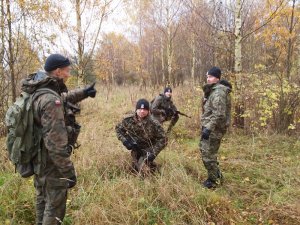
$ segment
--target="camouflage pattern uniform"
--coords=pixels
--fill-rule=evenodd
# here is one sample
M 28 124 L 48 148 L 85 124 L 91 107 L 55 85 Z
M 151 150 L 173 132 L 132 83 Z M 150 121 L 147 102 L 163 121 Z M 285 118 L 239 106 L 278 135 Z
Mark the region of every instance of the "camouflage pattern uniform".
M 65 117 L 64 102 L 67 101 L 74 103 L 78 102 L 85 98 L 83 89 L 68 92 L 64 84 L 62 79 L 50 76 L 46 73 L 40 74 L 33 74 L 22 82 L 22 90 L 31 93 L 40 88 L 48 88 L 55 92 L 49 91 L 37 96 L 33 103 L 34 119 L 35 125 L 39 128 L 42 133 L 41 150 L 39 154 L 34 158 L 33 163 L 35 173 L 34 180 L 34 184 L 36 191 L 36 224 L 50 225 L 55 224 L 61 224 L 65 215 L 66 208 L 67 192 L 69 185 L 68 179 L 76 177 L 74 166 L 70 159 L 71 149 L 68 144 L 68 137 L 67 128 L 65 124 Z
M 202 155 L 202 159 L 205 167 L 208 173 L 208 179 L 216 183 L 220 182 L 222 178 L 222 175 L 218 165 L 217 156 L 218 152 L 221 142 L 222 138 L 230 124 L 231 99 L 230 95 L 231 89 L 219 83 L 214 84 L 206 84 L 203 88 L 204 92 L 203 111 L 202 118 L 201 116 L 202 129 L 205 127 L 211 131 L 210 135 L 208 140 L 202 139 L 200 142 L 200 150 Z
M 178 114 L 176 113 L 177 111 L 177 109 L 172 100 L 164 95 L 165 94 L 159 94 L 161 95 L 157 96 L 151 104 L 151 110 L 152 116 L 162 124 L 162 123 L 166 121 L 170 121 L 169 128 L 168 126 L 167 132 L 170 132 L 172 128 L 177 122 L 179 118 Z
M 141 120 L 138 119 L 136 114 L 132 114 L 125 117 L 122 122 L 117 125 L 115 129 L 117 134 L 117 138 L 123 143 L 127 140 L 133 141 L 138 145 L 138 150 L 132 150 L 131 154 L 133 162 L 133 168 L 138 169 L 140 165 L 140 162 L 145 160 L 147 156 L 147 152 L 152 153 L 157 156 L 163 148 L 167 145 L 167 141 L 164 130 L 160 124 L 154 119 L 150 116 L 145 117 Z

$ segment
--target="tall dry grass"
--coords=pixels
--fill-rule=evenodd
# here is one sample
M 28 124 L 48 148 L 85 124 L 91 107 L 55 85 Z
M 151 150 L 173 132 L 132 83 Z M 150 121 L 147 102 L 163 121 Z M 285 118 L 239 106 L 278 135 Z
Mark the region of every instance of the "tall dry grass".
M 192 120 L 181 116 L 171 135 L 168 146 L 163 150 L 156 160 L 160 165 L 160 172 L 144 178 L 139 177 L 131 173 L 130 167 L 131 163 L 129 153 L 116 138 L 114 129 L 116 124 L 122 120 L 124 113 L 133 110 L 135 106 L 135 101 L 142 97 L 150 100 L 162 90 L 141 90 L 137 87 L 97 87 L 98 93 L 96 99 L 88 99 L 81 103 L 82 111 L 78 118 L 83 127 L 79 139 L 81 146 L 72 156 L 78 175 L 78 185 L 69 193 L 67 212 L 64 224 L 180 224 L 298 224 L 300 212 L 299 199 L 300 194 L 299 185 L 299 155 L 300 143 L 296 137 L 276 136 L 241 136 L 233 133 L 225 137 L 220 150 L 220 162 L 225 178 L 225 183 L 215 191 L 203 189 L 201 183 L 206 177 L 206 172 L 201 161 L 198 148 L 199 136 L 200 97 L 201 93 L 200 89 L 193 90 L 189 87 L 182 87 L 174 89 L 174 101 L 180 110 L 192 116 Z M 32 179 L 22 179 L 13 173 L 13 167 L 1 156 L 0 173 L 0 224 L 32 224 L 34 220 L 34 189 L 32 185 Z M 5 152 L 2 146 L 0 155 L 4 156 Z

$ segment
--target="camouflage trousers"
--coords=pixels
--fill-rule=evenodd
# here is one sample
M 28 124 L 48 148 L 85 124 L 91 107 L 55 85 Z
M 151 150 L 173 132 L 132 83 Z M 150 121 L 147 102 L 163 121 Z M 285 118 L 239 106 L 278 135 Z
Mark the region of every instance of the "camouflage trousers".
M 216 182 L 216 183 L 221 182 L 222 176 L 221 172 L 219 168 L 219 164 L 217 160 L 218 153 L 220 146 L 222 138 L 225 135 L 223 134 L 218 133 L 220 134 L 211 133 L 209 139 L 207 140 L 202 139 L 200 142 L 200 150 L 202 158 L 203 163 L 207 171 L 208 177 L 209 180 Z
M 179 118 L 178 114 L 176 114 L 172 116 L 171 119 L 170 123 L 167 130 L 167 133 L 169 133 L 173 127 L 174 127 L 177 122 L 178 122 Z
M 65 214 L 66 210 L 67 192 L 67 182 L 58 178 L 41 177 L 35 176 L 35 181 L 34 183 L 36 191 L 36 225 L 55 225 L 62 224 Z
M 145 160 L 146 158 L 146 154 L 141 153 L 143 152 L 135 151 L 131 151 L 132 162 L 132 166 L 135 171 L 140 173 L 140 172 L 145 174 L 149 172 L 152 173 L 156 171 L 157 167 L 156 163 L 154 162 L 147 162 L 149 161 Z
M 168 127 L 166 132 L 169 133 L 173 127 L 174 127 L 177 122 L 178 122 L 179 118 L 178 114 L 173 115 L 172 117 L 168 117 L 164 116 L 161 114 L 157 115 L 153 115 L 153 119 L 154 118 L 158 121 L 159 121 L 160 124 L 162 124 L 166 121 L 170 121 L 170 123 Z

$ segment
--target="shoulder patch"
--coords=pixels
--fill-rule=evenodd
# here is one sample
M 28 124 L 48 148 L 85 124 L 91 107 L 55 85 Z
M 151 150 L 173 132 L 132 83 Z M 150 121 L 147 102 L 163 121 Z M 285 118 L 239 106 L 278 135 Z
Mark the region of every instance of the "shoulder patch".
M 60 100 L 58 99 L 56 100 L 55 101 L 55 105 L 57 106 L 61 106 L 62 105 Z

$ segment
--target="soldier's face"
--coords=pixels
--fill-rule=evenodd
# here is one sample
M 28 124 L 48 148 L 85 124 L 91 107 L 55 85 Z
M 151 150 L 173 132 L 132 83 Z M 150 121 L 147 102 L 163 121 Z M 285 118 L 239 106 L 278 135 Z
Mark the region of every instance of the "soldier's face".
M 207 83 L 209 84 L 218 83 L 219 81 L 219 79 L 211 75 L 207 75 Z
M 145 109 L 137 109 L 136 112 L 139 118 L 143 118 L 147 116 L 149 114 L 149 110 Z
M 172 92 L 165 92 L 165 96 L 168 98 L 171 98 L 172 94 Z
M 56 76 L 59 76 L 57 77 L 62 78 L 64 81 L 65 82 L 67 81 L 70 75 L 70 66 L 66 66 L 68 67 L 58 68 L 57 67 Z

